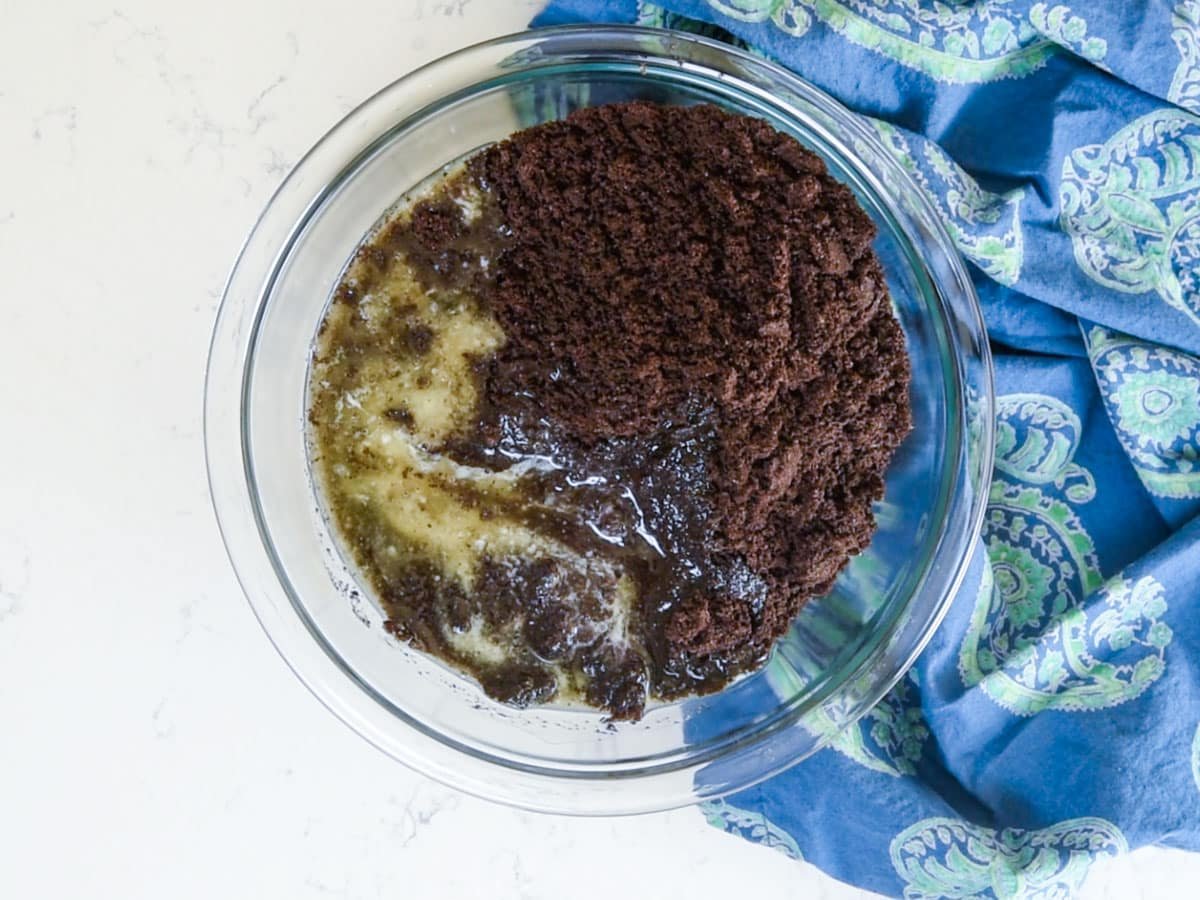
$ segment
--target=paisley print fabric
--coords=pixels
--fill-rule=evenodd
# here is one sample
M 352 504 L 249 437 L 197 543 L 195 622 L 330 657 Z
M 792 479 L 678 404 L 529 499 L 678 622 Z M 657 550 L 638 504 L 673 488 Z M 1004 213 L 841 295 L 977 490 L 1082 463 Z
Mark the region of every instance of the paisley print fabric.
M 1115 432 L 1147 490 L 1163 502 L 1164 512 L 1174 520 L 1185 520 L 1200 511 L 1200 358 L 1097 326 L 1085 329 L 1086 344 L 1098 385 Z
M 536 22 L 631 22 L 698 33 L 779 61 L 857 112 L 931 202 L 970 268 L 992 342 L 996 371 L 996 455 L 983 526 L 967 577 L 941 628 L 913 667 L 872 710 L 847 727 L 833 700 L 811 722 L 826 749 L 767 782 L 703 807 L 710 823 L 884 895 L 908 898 L 1068 898 L 1084 884 L 1094 863 L 1157 841 L 1200 850 L 1200 563 L 1200 0 L 1132 4 L 1106 0 L 553 0 Z
M 1116 856 L 1128 850 L 1124 837 L 1114 824 L 1098 818 L 1082 818 L 1067 820 L 1044 829 L 992 829 L 949 818 L 937 817 L 919 821 L 897 835 L 889 848 L 894 867 L 905 882 L 903 896 L 908 900 L 945 900 L 949 898 L 1069 898 L 1081 885 L 1093 860 L 1099 855 Z
M 707 1 L 714 12 L 747 23 L 769 23 L 792 37 L 803 37 L 817 22 L 862 47 L 868 48 L 937 80 L 952 83 L 973 83 L 1024 76 L 1041 67 L 1058 49 L 1051 39 L 1037 32 L 1033 22 L 1016 0 L 993 0 L 987 3 L 930 2 L 921 0 L 712 0 Z

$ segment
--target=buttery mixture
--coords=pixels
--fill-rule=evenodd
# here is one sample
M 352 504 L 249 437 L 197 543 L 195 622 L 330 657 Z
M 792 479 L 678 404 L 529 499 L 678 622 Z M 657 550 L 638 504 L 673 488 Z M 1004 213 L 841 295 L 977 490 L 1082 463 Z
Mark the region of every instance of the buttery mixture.
M 886 465 L 909 428 L 907 355 L 871 243 L 874 227 L 848 190 L 828 176 L 819 158 L 764 123 L 704 106 L 685 108 L 632 103 L 597 107 L 522 132 L 439 174 L 405 198 L 362 245 L 338 285 L 316 343 L 310 379 L 310 438 L 315 472 L 337 532 L 397 637 L 473 676 L 493 699 L 519 706 L 553 701 L 583 703 L 618 719 L 638 719 L 647 701 L 713 691 L 762 664 L 805 601 L 828 590 L 839 571 L 871 538 Z

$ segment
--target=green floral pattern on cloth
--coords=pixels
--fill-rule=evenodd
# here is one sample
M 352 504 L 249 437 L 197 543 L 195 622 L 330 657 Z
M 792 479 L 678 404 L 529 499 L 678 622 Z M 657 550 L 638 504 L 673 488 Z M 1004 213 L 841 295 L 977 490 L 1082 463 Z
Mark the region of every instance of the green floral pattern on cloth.
M 899 681 L 877 705 L 851 725 L 836 732 L 828 746 L 869 770 L 897 777 L 914 775 L 931 734 L 923 718 L 915 676 L 911 673 Z
M 1086 503 L 1095 496 L 1095 484 L 1091 473 L 1074 461 L 1074 455 L 1082 436 L 1082 425 L 1074 410 L 1057 398 L 1040 394 L 1008 394 L 997 399 L 995 468 L 1014 481 L 1038 486 L 1051 485 L 1063 491 L 1067 499 L 1075 503 Z
M 713 800 L 700 804 L 702 812 L 709 824 L 779 851 L 795 861 L 803 860 L 803 855 L 795 840 L 784 830 L 776 826 L 763 814 L 740 809 L 726 800 Z
M 897 161 L 912 175 L 918 186 L 939 211 L 960 251 L 992 278 L 1003 284 L 1012 285 L 1019 279 L 1023 260 L 1023 242 L 1020 213 L 1024 189 L 1018 188 L 999 195 L 985 191 L 934 143 L 910 136 L 886 122 L 871 120 L 884 145 Z
M 646 27 L 676 30 L 711 38 L 731 44 L 751 53 L 757 52 L 743 41 L 737 39 L 720 26 L 704 22 L 671 12 L 654 3 L 638 0 L 635 24 Z
M 1076 262 L 1088 277 L 1110 289 L 1131 294 L 1157 293 L 1164 301 L 1200 325 L 1200 119 L 1181 110 L 1162 108 L 1123 127 L 1105 143 L 1081 147 L 1071 152 L 1063 162 L 1060 194 L 1062 227 L 1071 237 Z
M 931 735 L 920 706 L 919 685 L 915 671 L 910 670 L 871 710 L 847 724 L 854 714 L 834 697 L 805 716 L 805 727 L 823 741 L 825 746 L 869 770 L 895 777 L 913 776 Z M 803 690 L 803 678 L 790 666 L 777 664 L 774 658 L 766 670 L 766 676 L 777 696 L 784 698 L 795 696 Z
M 1107 53 L 1107 42 L 1101 38 L 1087 35 L 1087 22 L 1082 16 L 1076 15 L 1067 5 L 1046 3 L 1036 3 L 1031 7 L 1029 16 L 1031 22 L 1038 32 L 1051 39 L 1057 44 L 1070 50 L 1076 55 L 1088 60 L 1094 64 L 1101 65 Z
M 1119 575 L 1103 585 L 1094 545 L 1073 507 L 1092 501 L 1096 491 L 1091 474 L 1072 460 L 1082 432 L 1078 416 L 1058 399 L 1033 393 L 999 397 L 998 412 L 996 478 L 991 489 L 983 533 L 988 560 L 970 623 L 959 652 L 959 671 L 966 687 L 980 687 L 995 703 L 1023 717 L 1046 710 L 1081 711 L 1107 708 L 1137 698 L 1165 672 L 1165 649 L 1172 639 L 1172 629 L 1161 619 L 1167 608 L 1163 587 L 1151 575 L 1132 581 Z
M 1084 330 L 1087 348 L 1109 416 L 1118 437 L 1147 490 L 1160 497 L 1178 500 L 1200 498 L 1200 358 L 1095 326 Z
M 817 20 L 852 41 L 945 83 L 976 83 L 1028 75 L 1045 64 L 1060 48 L 1040 33 L 1012 0 L 965 3 L 946 0 L 705 0 L 718 13 L 744 22 L 770 22 L 791 36 L 804 36 Z
M 890 845 L 892 865 L 905 884 L 905 900 L 1007 900 L 1011 898 L 1061 900 L 1071 897 L 1081 887 L 1092 864 L 1101 857 L 1116 857 L 1127 851 L 1127 842 L 1118 828 L 1104 819 L 1093 817 L 1071 819 L 1047 828 L 1034 830 L 1006 828 L 1000 831 L 950 818 L 937 817 L 921 820 L 898 834 Z

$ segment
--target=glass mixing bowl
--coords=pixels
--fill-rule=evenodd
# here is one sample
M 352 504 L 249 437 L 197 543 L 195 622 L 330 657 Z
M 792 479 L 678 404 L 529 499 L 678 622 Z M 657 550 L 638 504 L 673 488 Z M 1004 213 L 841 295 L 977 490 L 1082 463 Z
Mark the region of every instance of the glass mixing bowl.
M 641 28 L 573 27 L 524 33 L 481 44 L 436 61 L 383 89 L 337 124 L 293 170 L 266 207 L 234 267 L 216 322 L 207 376 L 205 436 L 212 497 L 229 554 L 261 624 L 290 667 L 332 712 L 387 754 L 436 779 L 480 796 L 537 810 L 581 814 L 616 814 L 680 806 L 747 787 L 813 754 L 878 701 L 915 660 L 952 601 L 980 527 L 991 466 L 993 398 L 989 355 L 977 302 L 962 262 L 929 203 L 867 124 L 797 77 L 759 58 L 700 38 Z M 714 695 L 651 707 L 640 722 L 613 725 L 587 710 L 547 707 L 517 710 L 491 702 L 472 681 L 387 636 L 378 610 L 341 557 L 311 480 L 303 424 L 308 364 L 314 335 L 339 274 L 362 238 L 401 195 L 439 168 L 530 124 L 564 116 L 577 107 L 634 98 L 677 104 L 709 103 L 766 120 L 813 149 L 852 190 L 879 227 L 877 246 L 911 353 L 914 430 L 891 465 L 873 544 L 848 566 L 831 594 L 808 604 L 765 668 Z

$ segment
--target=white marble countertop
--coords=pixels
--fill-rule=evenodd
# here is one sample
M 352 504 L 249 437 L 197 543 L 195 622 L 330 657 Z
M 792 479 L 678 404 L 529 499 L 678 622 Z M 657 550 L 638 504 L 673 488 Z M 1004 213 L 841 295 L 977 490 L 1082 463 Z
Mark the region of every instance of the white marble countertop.
M 257 213 L 288 168 L 336 119 L 371 92 L 427 60 L 482 38 L 522 28 L 538 2 L 356 0 L 336 5 L 308 0 L 196 3 L 118 0 L 115 7 L 75 0 L 0 0 L 0 269 L 3 273 L 0 382 L 5 437 L 0 482 L 0 894 L 12 898 L 282 898 L 483 897 L 559 898 L 760 896 L 806 898 L 867 897 L 783 856 L 717 832 L 694 809 L 630 819 L 566 820 L 513 811 L 469 798 L 400 767 L 336 722 L 293 677 L 263 635 L 231 574 L 208 502 L 201 444 L 201 390 L 208 338 L 224 278 Z M 1093 897 L 1195 897 L 1200 859 L 1150 849 L 1094 873 L 1086 892 Z

